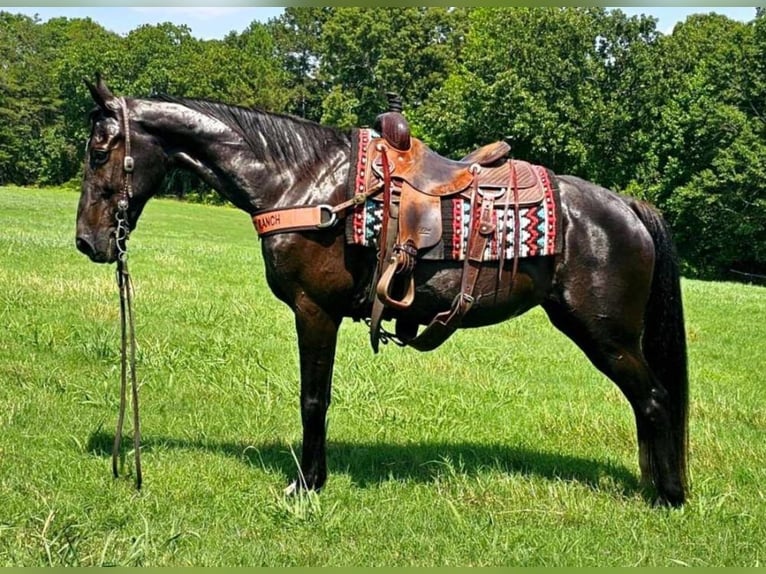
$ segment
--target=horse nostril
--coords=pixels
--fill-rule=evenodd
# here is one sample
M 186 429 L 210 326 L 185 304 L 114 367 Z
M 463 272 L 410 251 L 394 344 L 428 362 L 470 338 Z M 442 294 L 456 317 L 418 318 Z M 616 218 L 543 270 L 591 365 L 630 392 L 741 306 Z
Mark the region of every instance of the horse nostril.
M 78 236 L 76 239 L 76 245 L 77 249 L 86 255 L 90 257 L 94 256 L 94 248 L 90 241 L 88 241 L 84 236 Z

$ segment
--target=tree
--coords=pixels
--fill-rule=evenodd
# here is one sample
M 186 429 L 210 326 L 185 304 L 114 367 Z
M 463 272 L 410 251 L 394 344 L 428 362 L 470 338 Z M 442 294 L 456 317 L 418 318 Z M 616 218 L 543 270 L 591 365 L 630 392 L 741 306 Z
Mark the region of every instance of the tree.
M 655 159 L 658 178 L 648 189 L 648 197 L 662 209 L 671 223 L 688 273 L 709 277 L 723 276 L 735 265 L 753 266 L 764 262 L 766 217 L 764 209 L 766 199 L 763 120 L 758 118 L 759 83 L 752 75 L 752 70 L 759 68 L 758 50 L 754 44 L 754 25 L 743 24 L 715 14 L 691 16 L 662 41 L 660 54 L 657 59 L 666 99 L 659 113 L 653 136 L 652 154 Z
M 192 81 L 186 71 L 187 64 L 199 50 L 199 41 L 191 36 L 191 30 L 185 25 L 179 26 L 168 22 L 155 25 L 143 25 L 131 31 L 123 40 L 120 76 L 128 82 L 123 88 L 124 92 L 139 96 L 147 96 L 158 93 L 169 93 L 184 95 L 190 90 Z
M 517 156 L 548 165 L 556 170 L 584 174 L 587 161 L 587 142 L 582 139 L 585 129 L 599 108 L 598 69 L 600 65 L 595 46 L 602 9 L 530 8 L 475 8 L 468 13 L 468 28 L 458 66 L 451 69 L 449 79 L 431 95 L 418 114 L 418 120 L 436 147 L 453 155 L 460 155 L 479 144 L 509 136 L 513 138 L 514 152 Z M 441 120 L 445 114 L 449 120 L 457 120 L 458 130 L 452 121 Z
M 269 32 L 269 26 L 259 22 L 254 22 L 240 34 L 230 33 L 215 52 L 216 57 L 208 73 L 218 80 L 222 89 L 221 98 L 225 101 L 246 106 L 256 106 L 277 112 L 284 112 L 293 95 L 285 87 L 287 75 L 276 52 L 274 41 Z
M 463 9 L 421 8 L 335 8 L 323 23 L 318 62 L 318 76 L 330 94 L 323 103 L 322 122 L 335 123 L 341 118 L 355 125 L 370 125 L 378 114 L 386 108 L 386 92 L 392 91 L 400 94 L 409 113 L 423 103 L 431 92 L 442 84 L 452 68 L 460 48 Z
M 50 88 L 60 95 L 58 113 L 49 127 L 52 132 L 57 133 L 59 166 L 55 171 L 50 165 L 47 176 L 38 183 L 60 183 L 78 177 L 83 157 L 83 147 L 88 135 L 89 126 L 87 122 L 88 113 L 93 107 L 93 101 L 83 82 L 83 78 L 91 78 L 99 71 L 117 88 L 123 87 L 121 66 L 122 60 L 122 38 L 89 19 L 74 19 L 58 18 L 47 21 L 42 27 L 51 36 L 52 44 L 48 52 L 53 65 L 51 69 Z M 57 156 L 51 150 L 50 157 Z
M 315 121 L 320 121 L 322 116 L 322 100 L 325 95 L 326 87 L 318 75 L 323 28 L 324 24 L 332 15 L 335 9 L 331 7 L 299 8 L 287 7 L 280 17 L 267 23 L 275 44 L 275 50 L 286 73 L 285 84 L 292 96 L 292 100 L 286 106 L 287 112 Z
M 623 190 L 638 179 L 644 180 L 652 168 L 648 159 L 657 112 L 662 108 L 665 95 L 661 88 L 661 81 L 654 63 L 661 35 L 656 31 L 656 19 L 641 15 L 628 18 L 619 9 L 597 15 L 596 57 L 599 64 L 593 68 L 593 79 L 600 95 L 591 101 L 592 109 L 587 123 L 583 125 L 582 137 L 586 145 L 587 157 L 583 172 L 587 178 L 613 189 Z
M 55 115 L 59 103 L 58 92 L 49 85 L 52 62 L 47 52 L 44 31 L 37 20 L 24 16 L 0 12 L 0 86 L 0 183 L 30 184 L 39 180 L 42 172 L 47 140 L 43 139 L 45 128 Z

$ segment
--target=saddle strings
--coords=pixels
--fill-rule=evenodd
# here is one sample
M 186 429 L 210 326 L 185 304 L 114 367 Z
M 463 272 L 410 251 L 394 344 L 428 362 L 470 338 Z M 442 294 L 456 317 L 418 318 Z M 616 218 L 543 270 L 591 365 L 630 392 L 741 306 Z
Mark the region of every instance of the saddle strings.
M 519 261 L 520 251 L 521 232 L 520 228 L 521 224 L 520 219 L 519 198 L 519 194 L 516 169 L 513 161 L 509 161 L 511 174 L 510 182 L 513 193 L 514 209 L 514 248 L 512 272 L 510 282 L 510 289 L 512 289 L 517 274 Z
M 510 209 L 509 201 L 513 200 L 513 217 L 514 215 L 512 268 L 509 284 L 509 290 L 513 290 L 513 285 L 518 269 L 518 261 L 520 253 L 520 217 L 519 194 L 516 169 L 512 159 L 507 161 L 509 168 L 509 190 L 512 194 L 507 194 L 503 208 L 503 224 L 502 224 L 498 242 L 501 246 L 501 254 L 498 269 L 498 274 L 497 281 L 498 289 L 502 289 L 502 282 L 504 271 L 506 233 Z

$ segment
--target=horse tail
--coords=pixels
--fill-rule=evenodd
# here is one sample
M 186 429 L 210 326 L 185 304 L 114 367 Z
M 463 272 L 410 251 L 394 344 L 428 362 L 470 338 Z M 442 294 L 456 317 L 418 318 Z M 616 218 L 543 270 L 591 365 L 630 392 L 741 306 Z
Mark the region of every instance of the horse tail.
M 670 412 L 672 439 L 678 458 L 679 472 L 684 490 L 688 488 L 688 415 L 689 387 L 686 339 L 678 257 L 670 231 L 664 219 L 656 209 L 644 202 L 632 201 L 631 206 L 652 237 L 655 249 L 655 264 L 650 295 L 645 312 L 642 345 L 644 355 L 652 371 L 668 393 L 668 407 Z

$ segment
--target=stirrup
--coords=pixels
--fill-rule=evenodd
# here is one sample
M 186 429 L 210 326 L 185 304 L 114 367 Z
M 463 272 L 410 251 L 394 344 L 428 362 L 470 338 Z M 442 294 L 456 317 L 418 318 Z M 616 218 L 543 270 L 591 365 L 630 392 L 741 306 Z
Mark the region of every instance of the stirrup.
M 399 300 L 395 299 L 391 294 L 391 290 L 395 275 L 398 268 L 396 256 L 392 256 L 377 286 L 376 293 L 378 298 L 385 306 L 389 306 L 399 310 L 406 310 L 412 303 L 415 296 L 415 288 L 414 277 L 410 271 L 409 282 L 405 295 Z
M 415 296 L 415 287 L 413 273 L 417 256 L 417 249 L 412 241 L 409 240 L 401 244 L 394 245 L 386 267 L 377 285 L 376 292 L 378 298 L 385 306 L 389 306 L 399 310 L 404 310 L 412 304 Z M 402 275 L 408 278 L 407 291 L 401 299 L 395 299 L 391 292 L 394 282 L 394 275 Z

